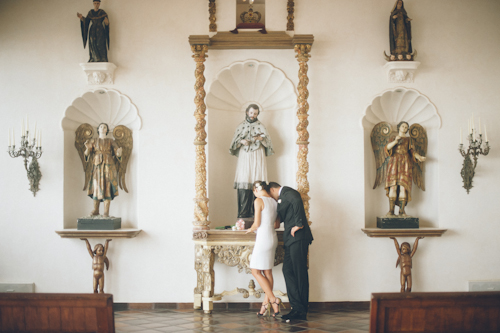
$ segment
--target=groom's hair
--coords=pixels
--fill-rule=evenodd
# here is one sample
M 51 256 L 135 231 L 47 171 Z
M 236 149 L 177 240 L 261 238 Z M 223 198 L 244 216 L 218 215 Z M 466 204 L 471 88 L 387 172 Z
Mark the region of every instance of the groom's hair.
M 281 187 L 280 184 L 279 184 L 275 182 L 271 182 L 270 181 L 269 186 L 270 189 L 275 188 L 279 188 Z

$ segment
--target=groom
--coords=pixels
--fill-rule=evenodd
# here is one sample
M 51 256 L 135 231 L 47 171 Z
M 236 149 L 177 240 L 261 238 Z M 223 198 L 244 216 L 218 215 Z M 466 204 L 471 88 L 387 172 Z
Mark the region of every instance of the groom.
M 299 192 L 289 187 L 281 187 L 278 183 L 270 182 L 270 194 L 278 203 L 277 213 L 285 227 L 283 237 L 285 253 L 283 263 L 283 270 L 288 296 L 292 310 L 287 315 L 283 315 L 281 319 L 288 320 L 307 320 L 309 288 L 307 260 L 308 248 L 313 239 L 306 216 L 302 199 Z

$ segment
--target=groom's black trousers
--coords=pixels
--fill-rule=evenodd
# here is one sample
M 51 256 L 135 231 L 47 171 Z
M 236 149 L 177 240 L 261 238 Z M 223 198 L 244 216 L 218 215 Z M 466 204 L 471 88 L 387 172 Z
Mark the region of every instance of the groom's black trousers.
M 283 264 L 283 272 L 285 280 L 287 292 L 290 304 L 294 310 L 307 313 L 308 311 L 309 285 L 307 263 L 307 258 L 309 242 L 303 240 L 294 242 L 285 248 L 285 252 Z

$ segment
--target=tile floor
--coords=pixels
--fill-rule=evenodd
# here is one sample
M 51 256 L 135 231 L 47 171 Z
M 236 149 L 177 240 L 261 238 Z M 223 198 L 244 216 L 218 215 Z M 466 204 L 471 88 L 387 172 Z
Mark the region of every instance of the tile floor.
M 189 310 L 163 309 L 159 310 L 128 310 L 115 312 L 115 324 L 116 332 L 225 332 L 300 332 L 304 333 L 311 332 L 333 332 L 354 333 L 369 332 L 369 310 L 311 310 L 308 316 L 308 321 L 297 321 L 289 323 L 284 322 L 280 319 L 257 317 L 255 309 L 215 309 L 212 314 L 207 315 L 200 310 Z M 282 312 L 287 313 L 288 309 Z

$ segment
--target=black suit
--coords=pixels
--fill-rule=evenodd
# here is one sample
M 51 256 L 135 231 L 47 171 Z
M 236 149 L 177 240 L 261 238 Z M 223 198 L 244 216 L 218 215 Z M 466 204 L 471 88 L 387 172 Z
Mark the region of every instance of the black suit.
M 283 236 L 285 252 L 283 264 L 283 272 L 285 279 L 287 291 L 290 303 L 294 310 L 306 313 L 308 310 L 308 300 L 309 288 L 307 264 L 307 258 L 308 248 L 313 239 L 305 213 L 303 202 L 299 192 L 289 187 L 282 187 L 278 202 L 278 206 L 277 210 L 281 221 L 284 222 L 285 231 Z M 291 229 L 296 226 L 303 228 L 296 231 L 294 238 L 291 234 Z

